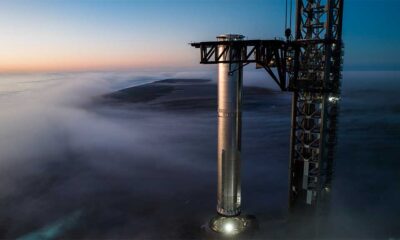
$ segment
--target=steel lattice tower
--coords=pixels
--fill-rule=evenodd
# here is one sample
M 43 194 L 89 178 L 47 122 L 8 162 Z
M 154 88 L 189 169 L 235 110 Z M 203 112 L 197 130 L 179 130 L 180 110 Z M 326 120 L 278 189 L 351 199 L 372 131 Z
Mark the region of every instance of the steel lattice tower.
M 315 205 L 319 197 L 323 197 L 329 193 L 333 169 L 334 148 L 336 141 L 336 131 L 343 51 L 342 34 L 343 0 L 297 0 L 296 23 L 296 29 L 295 42 L 303 41 L 307 44 L 301 45 L 300 49 L 294 51 L 294 61 L 289 69 L 289 88 L 293 91 L 290 157 L 290 178 L 289 201 L 291 206 L 299 204 Z

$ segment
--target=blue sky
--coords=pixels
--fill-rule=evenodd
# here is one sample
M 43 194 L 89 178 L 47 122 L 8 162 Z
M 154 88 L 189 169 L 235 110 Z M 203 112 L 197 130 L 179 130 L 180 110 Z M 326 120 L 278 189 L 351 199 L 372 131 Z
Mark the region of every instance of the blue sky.
M 187 45 L 188 42 L 195 41 L 214 40 L 216 35 L 223 33 L 241 33 L 252 39 L 282 37 L 284 29 L 285 0 L 118 0 L 1 0 L 0 8 L 0 71 L 25 70 L 105 69 L 156 66 L 173 66 L 192 67 L 198 64 L 199 53 Z M 398 55 L 400 51 L 400 33 L 397 28 L 400 18 L 400 0 L 345 0 L 344 39 L 346 48 L 345 69 L 400 70 L 400 61 Z

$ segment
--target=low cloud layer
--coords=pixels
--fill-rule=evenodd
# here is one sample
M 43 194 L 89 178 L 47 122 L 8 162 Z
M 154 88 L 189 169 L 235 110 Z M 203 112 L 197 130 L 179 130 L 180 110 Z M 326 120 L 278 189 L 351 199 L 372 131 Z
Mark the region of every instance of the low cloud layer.
M 44 236 L 50 232 L 57 233 L 51 237 L 82 238 L 182 239 L 196 238 L 202 236 L 201 228 L 215 212 L 216 162 L 216 112 L 202 112 L 188 114 L 139 110 L 129 105 L 117 106 L 96 102 L 97 97 L 127 87 L 167 78 L 213 78 L 214 72 L 198 72 L 162 73 L 136 72 L 132 73 L 86 73 L 82 74 L 2 75 L 0 79 L 0 204 L 0 237 L 7 238 Z M 398 102 L 393 101 L 379 111 L 386 111 L 390 118 L 384 119 L 370 113 L 369 108 L 360 103 L 360 99 L 369 99 L 368 86 L 360 92 L 352 86 L 344 85 L 343 117 L 340 131 L 335 191 L 332 205 L 336 213 L 330 219 L 333 236 L 341 236 L 339 229 L 347 224 L 354 225 L 354 229 L 345 229 L 345 233 L 355 236 L 367 236 L 372 233 L 376 236 L 397 236 L 395 231 L 391 234 L 383 234 L 383 218 L 391 219 L 399 209 L 393 202 L 400 197 L 392 189 L 398 188 L 396 171 L 388 171 L 399 163 L 392 162 L 399 129 L 395 124 L 398 119 Z M 290 118 L 290 94 L 277 94 L 265 100 L 269 104 L 277 100 L 283 104 L 255 111 L 245 110 L 243 126 L 243 207 L 248 213 L 257 215 L 261 224 L 260 234 L 271 234 L 276 237 L 289 237 L 282 228 L 294 230 L 298 228 L 286 222 L 287 206 L 287 172 Z M 377 214 L 375 229 L 365 230 L 366 221 L 361 210 L 355 207 L 357 202 Z M 270 86 L 257 74 L 249 72 L 246 76 L 250 85 Z M 366 151 L 358 141 L 361 135 L 374 144 L 375 150 Z M 375 123 L 392 127 L 383 131 L 375 131 L 373 138 L 368 127 Z M 389 174 L 380 176 L 381 183 L 367 181 L 368 177 L 375 179 L 377 168 Z M 369 157 L 379 152 L 386 152 L 386 157 L 377 162 Z M 375 197 L 374 191 L 380 196 L 387 198 L 393 196 L 391 201 Z M 361 113 L 370 114 L 368 119 L 356 117 Z M 381 189 L 383 183 L 391 189 Z M 383 97 L 377 92 L 376 99 Z M 348 77 L 358 79 L 355 74 Z M 394 223 L 387 228 L 394 229 Z M 384 142 L 388 137 L 392 142 Z M 377 187 L 373 191 L 367 187 Z

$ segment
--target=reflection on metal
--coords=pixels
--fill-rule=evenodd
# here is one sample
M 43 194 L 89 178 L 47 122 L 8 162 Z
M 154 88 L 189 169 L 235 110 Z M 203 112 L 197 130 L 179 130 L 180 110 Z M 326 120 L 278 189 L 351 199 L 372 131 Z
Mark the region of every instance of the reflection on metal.
M 241 197 L 240 176 L 241 131 L 241 111 L 242 89 L 242 80 L 243 76 L 242 67 L 242 63 L 219 63 L 218 66 L 218 197 L 217 212 L 224 216 L 235 216 L 240 214 Z M 225 51 L 224 45 L 220 45 L 216 50 L 221 56 L 221 60 L 225 61 L 236 60 L 240 48 L 231 48 L 230 51 Z M 240 35 L 234 35 L 222 35 L 217 37 L 219 42 L 241 41 L 244 37 Z
M 215 216 L 210 222 L 210 228 L 216 232 L 222 233 L 226 235 L 235 235 L 242 232 L 248 228 L 250 223 L 250 222 L 247 218 L 238 216 L 239 217 L 231 217 Z
M 296 15 L 296 28 L 295 39 L 292 39 L 290 29 L 286 29 L 287 40 L 241 40 L 239 36 L 234 37 L 229 41 L 230 36 L 225 36 L 214 42 L 191 43 L 192 46 L 200 49 L 201 57 L 200 64 L 219 64 L 219 81 L 225 78 L 223 88 L 232 88 L 232 92 L 236 91 L 238 95 L 226 97 L 235 97 L 239 99 L 236 106 L 232 101 L 231 107 L 240 106 L 240 91 L 242 67 L 250 63 L 256 63 L 257 68 L 264 68 L 282 91 L 293 91 L 291 136 L 290 140 L 289 189 L 289 199 L 290 207 L 297 205 L 312 206 L 316 204 L 320 198 L 329 195 L 333 170 L 334 149 L 336 144 L 337 120 L 340 96 L 340 87 L 343 58 L 342 25 L 344 0 L 297 0 Z M 240 128 L 235 132 L 233 123 L 240 127 L 239 108 L 234 112 L 222 110 L 219 115 L 232 120 L 219 121 L 219 137 L 224 136 L 222 141 L 227 141 L 232 148 L 229 152 L 225 152 L 226 146 L 219 146 L 219 198 L 218 211 L 225 215 L 234 215 L 239 213 L 240 199 L 240 192 L 239 177 L 232 179 L 222 174 L 226 172 L 238 172 L 239 163 L 230 159 L 239 159 L 239 155 L 235 155 L 234 148 L 240 153 Z M 231 186 L 227 187 L 221 179 L 228 179 Z M 226 197 L 231 199 L 229 203 L 224 202 Z M 224 130 L 223 125 L 230 129 Z M 230 190 L 225 193 L 224 188 Z M 229 162 L 227 166 L 224 161 Z M 236 198 L 236 202 L 231 201 Z

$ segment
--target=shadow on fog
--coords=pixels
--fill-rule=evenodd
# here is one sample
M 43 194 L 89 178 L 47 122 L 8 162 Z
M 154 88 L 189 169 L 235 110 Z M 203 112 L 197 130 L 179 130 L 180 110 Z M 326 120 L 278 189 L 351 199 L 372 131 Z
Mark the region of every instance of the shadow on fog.
M 24 87 L 23 92 L 2 96 L 0 142 L 1 160 L 0 237 L 5 238 L 86 238 L 179 239 L 203 238 L 202 227 L 215 213 L 216 177 L 216 101 L 216 86 L 207 82 L 194 83 L 169 81 L 125 90 L 101 100 L 92 97 L 111 93 L 123 87 L 125 82 L 135 83 L 127 77 L 113 85 L 103 76 L 89 76 L 97 81 L 74 81 L 56 80 L 47 82 L 43 87 Z M 389 117 L 384 119 L 372 114 L 369 119 L 359 118 L 359 112 L 368 112 L 369 108 L 358 102 L 371 96 L 345 85 L 340 130 L 336 174 L 330 206 L 332 215 L 317 218 L 313 215 L 293 221 L 287 219 L 287 177 L 290 117 L 290 95 L 259 88 L 246 88 L 243 125 L 243 208 L 247 213 L 254 214 L 260 222 L 260 230 L 255 237 L 289 238 L 301 236 L 318 238 L 321 227 L 319 221 L 331 224 L 322 236 L 339 237 L 399 237 L 395 216 L 399 214 L 398 199 L 398 163 L 394 162 L 399 136 L 397 102 L 390 102 Z M 365 140 L 374 146 L 369 152 L 358 141 L 359 137 L 369 137 L 372 132 L 374 137 Z M 377 131 L 368 127 L 375 123 L 391 126 L 391 130 Z M 305 227 L 300 222 L 313 222 Z M 378 149 L 386 153 L 376 156 Z M 374 219 L 366 218 L 374 213 Z M 383 97 L 378 92 L 376 98 Z M 148 77 L 149 82 L 156 78 Z M 78 77 L 87 80 L 85 76 Z

